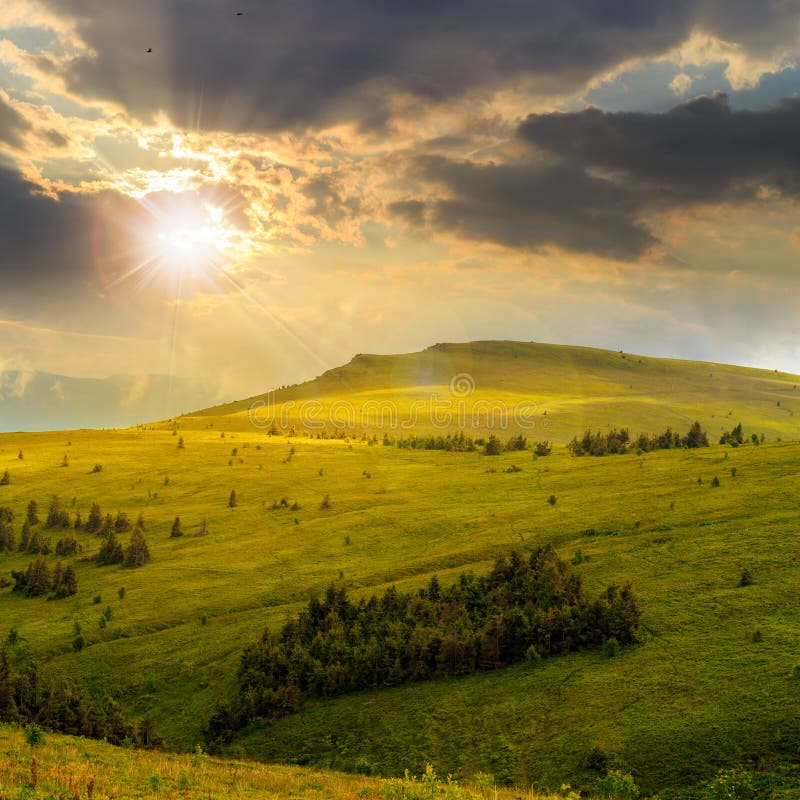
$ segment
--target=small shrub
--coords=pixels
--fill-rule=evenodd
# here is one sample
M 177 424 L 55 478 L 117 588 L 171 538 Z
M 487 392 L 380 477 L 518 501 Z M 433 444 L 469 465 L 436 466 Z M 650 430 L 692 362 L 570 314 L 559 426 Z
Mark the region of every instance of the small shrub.
M 31 747 L 44 743 L 44 736 L 42 731 L 36 724 L 31 724 L 26 726 L 24 730 L 26 742 Z
M 572 565 L 578 565 L 588 560 L 586 556 L 583 553 L 581 549 L 577 549 L 572 559 Z
M 320 509 L 329 509 L 331 506 L 330 495 L 326 494 L 323 499 L 320 505 Z
M 360 757 L 355 760 L 353 767 L 353 772 L 360 775 L 370 776 L 375 774 L 375 769 L 370 762 L 363 758 Z
M 738 584 L 738 587 L 746 587 L 751 585 L 755 582 L 749 568 L 745 567 L 742 571 Z
M 716 475 L 712 480 L 711 485 L 714 488 L 718 488 L 720 485 L 720 481 L 719 479 Z
M 102 601 L 102 595 L 98 595 L 93 598 L 93 604 L 96 605 L 100 604 Z
M 763 640 L 763 636 L 762 632 L 758 629 L 757 629 L 751 634 L 750 639 L 752 643 L 761 643 Z
M 92 473 L 101 473 L 103 470 L 103 465 L 98 463 L 94 465 L 92 469 Z
M 596 786 L 596 792 L 600 797 L 611 798 L 615 800 L 634 800 L 639 797 L 639 789 L 631 775 L 617 770 L 609 770 L 605 776 L 599 780 Z
M 604 642 L 602 650 L 604 656 L 611 658 L 615 657 L 619 654 L 620 648 L 618 641 L 615 637 L 610 637 Z
M 555 506 L 557 502 L 557 497 L 553 494 L 551 494 L 548 499 L 547 501 L 551 506 Z
M 550 455 L 552 451 L 552 446 L 551 442 L 547 441 L 544 441 L 535 443 L 534 448 L 534 455 L 538 457 L 542 457 Z
M 526 650 L 525 659 L 526 663 L 532 666 L 537 666 L 541 663 L 542 657 L 534 645 L 532 645 Z
M 704 786 L 700 796 L 704 800 L 749 800 L 754 797 L 755 793 L 752 777 L 748 772 L 740 768 L 728 770 L 723 770 L 713 779 Z

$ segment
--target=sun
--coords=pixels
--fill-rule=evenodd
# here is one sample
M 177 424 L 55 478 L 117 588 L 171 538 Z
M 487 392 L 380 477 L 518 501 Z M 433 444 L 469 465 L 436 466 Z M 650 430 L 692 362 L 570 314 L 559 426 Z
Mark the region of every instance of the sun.
M 224 224 L 223 213 L 221 209 L 211 206 L 172 214 L 160 220 L 155 234 L 156 262 L 160 268 L 176 271 L 203 272 L 223 258 L 231 243 L 231 233 Z

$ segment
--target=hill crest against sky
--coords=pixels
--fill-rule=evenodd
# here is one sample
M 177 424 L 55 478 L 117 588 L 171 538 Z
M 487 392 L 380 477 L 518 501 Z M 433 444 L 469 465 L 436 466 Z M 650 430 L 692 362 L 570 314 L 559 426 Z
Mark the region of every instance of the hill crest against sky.
M 489 429 L 474 415 L 495 407 L 507 411 L 506 428 L 524 430 L 527 419 L 529 434 L 564 442 L 587 427 L 603 428 L 626 426 L 637 432 L 653 432 L 669 425 L 682 429 L 698 418 L 715 435 L 740 421 L 771 438 L 800 438 L 800 417 L 794 415 L 799 377 L 770 370 L 713 363 L 649 357 L 587 347 L 508 341 L 481 341 L 461 344 L 441 343 L 415 353 L 391 355 L 358 354 L 347 364 L 331 369 L 310 381 L 182 416 L 180 425 L 227 428 L 269 428 L 273 420 L 279 429 L 293 427 L 312 431 L 335 428 L 355 430 L 382 428 L 380 416 L 397 435 L 406 435 L 412 430 L 467 428 Z

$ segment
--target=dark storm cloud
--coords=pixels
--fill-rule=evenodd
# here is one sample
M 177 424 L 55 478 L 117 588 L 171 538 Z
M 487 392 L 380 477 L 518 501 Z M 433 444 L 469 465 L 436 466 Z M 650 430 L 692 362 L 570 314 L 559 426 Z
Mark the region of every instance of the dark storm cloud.
M 22 135 L 31 128 L 30 123 L 0 96 L 0 141 L 4 142 L 14 147 L 21 145 Z
M 465 161 L 455 161 L 439 156 L 427 156 L 417 160 L 415 169 L 420 177 L 439 184 L 447 196 L 424 204 L 419 201 L 406 201 L 393 204 L 388 210 L 413 225 L 428 224 L 434 229 L 454 232 L 463 238 L 497 243 L 514 248 L 537 250 L 549 245 L 556 245 L 579 252 L 589 252 L 628 259 L 637 256 L 655 241 L 637 218 L 637 204 L 634 196 L 611 182 L 590 176 L 579 169 L 564 165 L 518 164 L 476 164 Z
M 725 94 L 694 99 L 663 113 L 607 113 L 593 107 L 580 112 L 530 115 L 519 127 L 519 137 L 533 145 L 529 160 L 505 164 L 476 164 L 433 155 L 416 158 L 410 174 L 438 184 L 441 198 L 424 202 L 413 197 L 388 205 L 388 212 L 412 227 L 452 231 L 464 238 L 483 240 L 521 249 L 537 249 L 546 245 L 626 259 L 636 258 L 657 242 L 646 222 L 654 212 L 706 203 L 742 203 L 762 197 L 765 189 L 792 200 L 800 196 L 800 99 L 787 99 L 774 108 L 755 111 L 731 109 Z
M 0 302 L 20 293 L 57 290 L 85 278 L 90 268 L 92 248 L 93 212 L 90 201 L 75 195 L 69 195 L 58 201 L 34 193 L 35 187 L 23 180 L 12 170 L 0 167 L 0 284 L 4 288 Z
M 124 103 L 130 110 L 146 116 L 165 108 L 176 124 L 191 128 L 239 130 L 278 130 L 353 121 L 365 128 L 379 128 L 389 119 L 388 93 L 402 90 L 430 103 L 443 103 L 470 90 L 505 86 L 522 77 L 532 77 L 543 91 L 571 91 L 599 73 L 632 58 L 662 53 L 684 40 L 696 26 L 744 44 L 749 50 L 766 52 L 790 34 L 798 0 L 770 0 L 756 5 L 748 0 L 544 0 L 440 1 L 416 0 L 393 4 L 371 0 L 296 0 L 290 3 L 273 0 L 149 0 L 110 4 L 104 0 L 49 0 L 50 6 L 75 18 L 79 33 L 96 54 L 73 61 L 65 78 L 75 91 Z
M 689 101 L 663 113 L 608 113 L 592 108 L 576 113 L 531 115 L 520 126 L 519 133 L 522 138 L 577 169 L 601 168 L 615 174 L 615 180 L 640 196 L 642 204 L 664 206 L 753 198 L 760 187 L 767 186 L 794 198 L 800 191 L 800 99 L 787 99 L 775 108 L 755 111 L 733 110 L 724 94 Z

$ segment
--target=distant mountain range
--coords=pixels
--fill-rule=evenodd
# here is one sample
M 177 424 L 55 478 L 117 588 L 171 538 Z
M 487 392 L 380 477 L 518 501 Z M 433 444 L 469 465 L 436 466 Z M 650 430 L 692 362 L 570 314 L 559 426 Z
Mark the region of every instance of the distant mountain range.
M 155 375 L 138 376 L 117 375 L 102 379 L 76 378 L 41 372 L 3 371 L 0 375 L 0 431 L 127 427 L 142 422 L 165 419 L 208 403 L 212 396 L 201 383 L 190 379 Z

